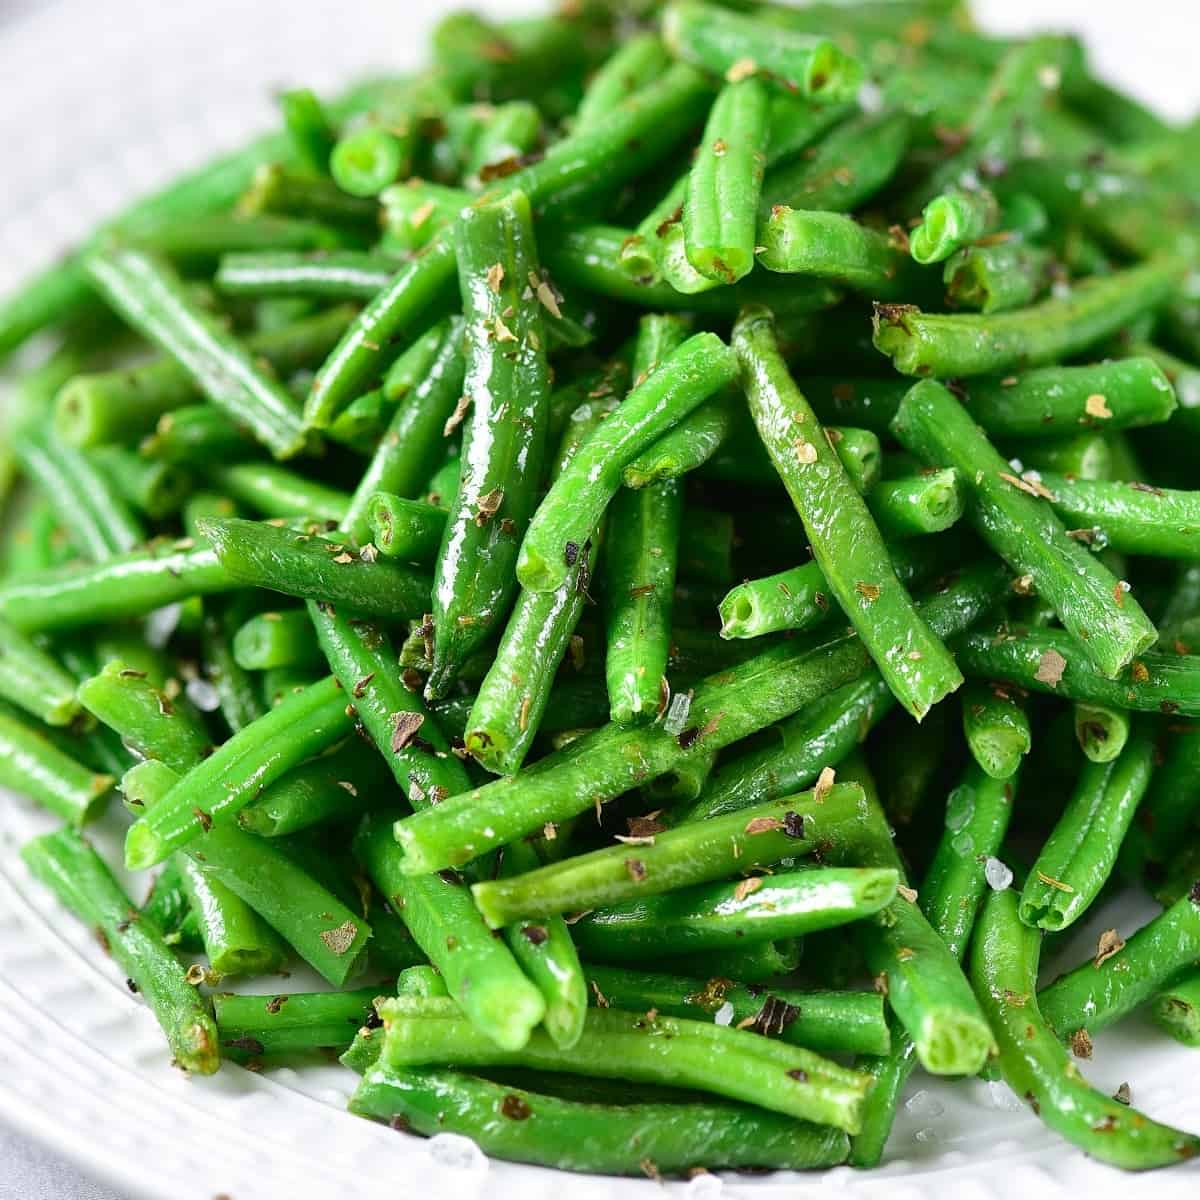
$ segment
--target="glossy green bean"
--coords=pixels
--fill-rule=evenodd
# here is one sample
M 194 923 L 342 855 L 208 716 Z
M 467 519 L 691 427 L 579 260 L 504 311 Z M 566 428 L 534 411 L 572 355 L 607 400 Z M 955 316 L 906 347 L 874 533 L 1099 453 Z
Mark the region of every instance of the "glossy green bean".
M 620 1175 L 640 1175 L 651 1165 L 657 1175 L 684 1172 L 702 1162 L 707 1167 L 758 1167 L 802 1169 L 837 1165 L 845 1156 L 845 1135 L 837 1129 L 797 1121 L 758 1109 L 714 1102 L 608 1104 L 544 1095 L 454 1072 L 434 1069 L 402 1070 L 378 1063 L 369 1067 L 350 1102 L 351 1111 L 394 1126 L 399 1122 L 426 1136 L 446 1132 L 471 1138 L 490 1157 L 572 1170 Z
M 738 410 L 741 400 L 735 393 L 728 391 L 714 397 L 693 411 L 623 469 L 622 480 L 624 488 L 638 489 L 678 478 L 704 465 L 720 450 L 732 433 L 739 415 Z
M 51 814 L 70 825 L 84 825 L 103 811 L 114 782 L 113 776 L 92 771 L 62 751 L 35 727 L 14 713 L 0 710 L 0 784 L 28 797 Z
M 55 402 L 55 429 L 66 443 L 84 448 L 114 442 L 129 442 L 152 431 L 166 413 L 199 403 L 205 395 L 185 366 L 172 357 L 163 357 L 138 366 L 96 373 L 74 375 L 60 387 Z M 281 378 L 300 368 L 317 365 L 331 349 L 355 312 L 350 306 L 338 305 L 278 329 L 247 336 L 246 347 L 252 354 L 265 360 Z
M 177 359 L 211 402 L 236 420 L 244 422 L 277 458 L 291 457 L 305 448 L 307 437 L 290 393 L 258 364 L 247 347 L 241 345 L 216 319 L 191 302 L 176 273 L 149 253 L 130 248 L 115 248 L 90 255 L 86 263 L 89 277 L 113 307 L 134 327 Z
M 1035 991 L 1041 935 L 1018 921 L 1016 895 L 1011 890 L 993 893 L 984 907 L 972 951 L 971 975 L 999 1044 L 999 1065 L 1007 1083 L 1017 1095 L 1026 1098 L 1038 1116 L 1056 1132 L 1099 1160 L 1129 1169 L 1143 1169 L 1168 1165 L 1194 1156 L 1200 1148 L 1200 1140 L 1153 1121 L 1088 1085 L 1046 1023 Z
M 1200 1046 L 1200 974 L 1192 972 L 1161 991 L 1152 1002 L 1151 1015 L 1156 1025 L 1178 1041 L 1190 1047 Z
M 1000 219 L 1000 211 L 995 197 L 985 186 L 971 189 L 953 187 L 933 198 L 923 209 L 921 223 L 909 234 L 911 256 L 918 264 L 927 265 L 944 261 L 966 246 L 977 241 L 995 228 Z
M 213 995 L 214 1014 L 225 1055 L 235 1061 L 254 1061 L 300 1051 L 330 1048 L 342 1051 L 349 1047 L 357 1030 L 374 1010 L 374 1002 L 384 991 L 381 985 L 343 992 L 291 993 L 244 995 L 218 992 Z
M 1094 763 L 1108 763 L 1118 757 L 1124 748 L 1130 733 L 1130 716 L 1126 711 L 1106 706 L 1086 703 L 1076 703 L 1073 713 L 1076 739 L 1087 758 Z
M 1121 875 L 1129 882 L 1135 882 L 1148 871 L 1160 867 L 1174 855 L 1193 823 L 1194 813 L 1194 797 L 1200 784 L 1200 729 L 1189 723 L 1169 724 L 1161 758 L 1139 811 L 1122 844 L 1118 864 Z
M 427 1016 L 404 1013 L 403 1002 L 386 1002 L 380 1006 L 386 1030 L 380 1061 L 396 1068 L 450 1062 L 458 1066 L 526 1066 L 570 1073 L 695 1087 L 790 1115 L 851 1131 L 857 1129 L 865 1080 L 856 1073 L 802 1049 L 708 1023 L 660 1017 L 648 1021 L 644 1014 L 592 1009 L 586 1015 L 584 1035 L 570 1050 L 557 1047 L 544 1032 L 535 1030 L 522 1050 L 506 1050 L 474 1031 L 467 1021 L 450 1016 Z
M 574 116 L 574 128 L 580 131 L 599 124 L 626 99 L 640 88 L 653 82 L 668 66 L 669 58 L 665 47 L 657 34 L 643 33 L 632 37 L 619 46 L 591 77 Z
M 1140 729 L 1117 759 L 1106 763 L 1091 762 L 1085 765 L 1074 793 L 1036 859 L 1022 893 L 1018 914 L 1025 924 L 1056 931 L 1070 926 L 1088 910 L 1113 870 L 1124 835 L 1147 788 L 1153 768 L 1154 746 L 1148 729 Z
M 308 478 L 293 470 L 272 463 L 249 462 L 230 465 L 211 464 L 208 471 L 210 484 L 239 503 L 265 517 L 280 518 L 305 517 L 317 521 L 339 521 L 345 516 L 350 498 L 345 492 Z
M 1010 689 L 973 680 L 967 683 L 962 692 L 962 715 L 963 733 L 975 761 L 990 778 L 1002 780 L 1012 777 L 1019 768 L 1022 758 L 1029 753 L 1032 738 L 1029 717 L 1019 697 Z
M 441 544 L 447 518 L 447 509 L 421 501 L 406 499 L 393 493 L 380 491 L 373 494 L 368 504 L 366 518 L 373 544 L 387 557 L 413 563 L 433 563 Z
M 215 286 L 225 295 L 258 298 L 280 296 L 316 297 L 325 300 L 368 301 L 392 278 L 394 264 L 388 259 L 368 252 L 349 250 L 327 250 L 313 253 L 289 251 L 266 251 L 223 254 L 214 277 Z
M 212 829 L 232 822 L 238 811 L 251 801 L 260 790 L 306 758 L 330 746 L 352 731 L 352 718 L 347 715 L 345 696 L 331 677 L 287 699 L 269 713 L 236 734 L 186 774 L 158 806 L 132 826 L 126 837 L 126 861 L 131 869 L 141 869 L 162 860 L 170 852 L 211 833 Z
M 593 536 L 605 508 L 619 487 L 623 468 L 663 433 L 732 379 L 737 366 L 731 350 L 713 334 L 695 334 L 674 351 L 652 375 L 634 387 L 614 416 L 598 427 L 555 481 L 533 517 L 521 546 L 516 573 L 523 586 L 536 591 L 550 591 L 560 586 L 583 545 Z
M 448 989 L 474 1027 L 510 1051 L 526 1045 L 532 1029 L 545 1015 L 545 1004 L 539 990 L 525 977 L 504 942 L 493 937 L 476 912 L 463 880 L 453 872 L 417 878 L 405 875 L 398 865 L 399 850 L 390 834 L 391 817 L 380 812 L 363 824 L 355 838 L 355 853 L 378 889 L 403 919 L 415 939 L 441 973 Z
M 943 276 L 948 305 L 970 309 L 987 315 L 1023 308 L 1036 302 L 1046 289 L 1051 279 L 1054 260 L 1049 250 L 1013 237 L 992 243 L 972 245 L 958 251 L 946 261 Z
M 199 522 L 200 532 L 210 543 L 222 569 L 241 584 L 261 587 L 308 599 L 315 599 L 342 606 L 356 613 L 406 619 L 421 616 L 429 606 L 429 577 L 401 564 L 349 551 L 344 543 L 264 522 L 206 519 Z
M 1006 372 L 1080 354 L 1143 313 L 1159 307 L 1179 278 L 1179 265 L 1171 259 L 1161 259 L 1077 284 L 1068 296 L 1051 298 L 1025 309 L 991 315 L 926 313 L 911 305 L 876 305 L 874 324 L 874 343 L 879 351 L 890 358 L 895 368 L 905 375 L 944 378 Z
M 881 538 L 863 502 L 847 478 L 812 411 L 788 373 L 779 352 L 770 315 L 760 310 L 748 310 L 740 319 L 733 335 L 753 417 L 803 522 L 816 559 L 832 591 L 867 646 L 897 698 L 919 721 L 939 699 L 958 687 L 962 679 L 948 652 L 920 617 L 894 571 Z
M 1137 602 L 1122 589 L 1115 576 L 1075 540 L 1068 537 L 1065 529 L 1043 497 L 1044 486 L 1016 475 L 949 392 L 939 384 L 929 381 L 915 385 L 903 401 L 891 426 L 902 443 L 932 465 L 957 467 L 970 493 L 969 515 L 975 528 L 1019 575 L 1029 575 L 1039 594 L 1053 606 L 1065 628 L 1083 642 L 1082 650 L 1098 670 L 1111 678 L 1156 640 L 1154 627 Z
M 150 460 L 131 450 L 116 445 L 93 448 L 88 457 L 117 494 L 134 510 L 153 520 L 163 520 L 179 512 L 193 486 L 192 476 L 177 467 L 163 462 Z
M 544 456 L 550 382 L 545 354 L 542 307 L 554 308 L 544 295 L 528 200 L 522 192 L 511 192 L 502 199 L 464 211 L 454 228 L 467 343 L 466 395 L 471 399 L 463 436 L 462 473 L 443 536 L 433 584 L 434 663 L 425 687 L 429 699 L 443 695 L 463 662 L 501 623 L 517 589 L 514 564 L 533 509 Z
M 232 650 L 236 664 L 246 671 L 257 671 L 286 666 L 315 666 L 324 661 L 315 640 L 311 623 L 304 609 L 292 609 L 281 612 L 269 611 L 255 615 L 239 627 L 233 637 Z
M 1161 988 L 1200 961 L 1200 901 L 1190 892 L 1141 927 L 1126 941 L 1117 936 L 1102 939 L 1096 955 L 1039 990 L 1037 1003 L 1047 1023 L 1065 1040 L 1081 1027 L 1090 1034 L 1109 1026 L 1152 998 Z
M 100 930 L 108 950 L 153 1011 L 165 1035 L 175 1062 L 185 1071 L 211 1075 L 219 1066 L 218 1033 L 205 1000 L 189 980 L 158 929 L 148 920 L 137 920 L 137 912 L 93 847 L 72 830 L 64 829 L 33 839 L 22 848 L 21 856 L 32 873 L 86 925 Z
M 68 726 L 81 718 L 81 708 L 75 696 L 75 679 L 50 655 L 17 629 L 0 620 L 0 696 L 45 723 L 54 726 Z

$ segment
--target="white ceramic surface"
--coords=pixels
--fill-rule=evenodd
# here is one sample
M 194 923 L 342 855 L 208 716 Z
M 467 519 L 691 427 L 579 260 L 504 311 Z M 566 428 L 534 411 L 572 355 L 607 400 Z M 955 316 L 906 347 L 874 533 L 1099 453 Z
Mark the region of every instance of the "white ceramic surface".
M 93 941 L 30 880 L 16 854 L 21 841 L 51 824 L 22 801 L 0 794 L 0 1116 L 132 1194 L 162 1200 L 293 1200 L 495 1196 L 537 1200 L 565 1194 L 585 1200 L 662 1193 L 650 1181 L 616 1181 L 513 1166 L 386 1131 L 343 1112 L 352 1076 L 332 1065 L 253 1074 L 231 1067 L 212 1080 L 188 1080 L 168 1066 L 155 1023 Z M 289 81 L 327 87 L 363 68 L 415 61 L 433 13 L 449 6 L 420 0 L 216 0 L 162 5 L 151 0 L 33 0 L 0 12 L 0 138 L 8 163 L 0 192 L 0 290 L 6 290 L 121 202 L 271 123 L 269 87 Z M 1194 1197 L 1200 1192 L 1200 1165 L 1142 1181 L 1120 1178 L 1067 1149 L 1000 1088 L 916 1079 L 894 1133 L 887 1166 L 867 1176 L 843 1168 L 817 1176 L 731 1177 L 668 1185 L 676 1196 L 758 1198 L 885 1197 L 902 1200 L 1131 1195 Z M 981 0 L 978 11 L 998 28 L 1022 29 L 1035 22 L 1094 30 L 1100 61 L 1143 95 L 1180 114 L 1195 110 L 1200 94 L 1192 60 L 1200 23 L 1193 0 L 1142 0 L 1132 33 L 1128 0 Z M 1087 1073 L 1105 1089 L 1130 1081 L 1136 1104 L 1162 1119 L 1200 1130 L 1199 1059 L 1134 1022 L 1100 1039 Z M 1128 904 L 1090 923 L 1065 951 L 1068 962 L 1083 957 L 1106 922 L 1128 931 L 1150 912 Z M 531 5 L 509 2 L 481 6 L 513 10 Z M 101 830 L 100 840 L 115 850 L 113 833 Z

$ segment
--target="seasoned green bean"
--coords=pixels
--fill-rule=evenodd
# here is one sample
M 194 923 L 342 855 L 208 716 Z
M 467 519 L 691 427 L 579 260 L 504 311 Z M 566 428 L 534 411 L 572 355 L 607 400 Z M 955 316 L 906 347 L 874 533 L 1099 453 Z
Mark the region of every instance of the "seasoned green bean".
M 1124 748 L 1130 732 L 1130 717 L 1127 711 L 1102 705 L 1079 703 L 1074 706 L 1074 722 L 1076 738 L 1086 757 L 1094 763 L 1108 763 L 1118 757 Z
M 70 825 L 83 825 L 101 813 L 114 782 L 113 776 L 93 772 L 58 748 L 35 727 L 9 711 L 0 710 L 0 783 L 29 797 L 46 810 Z
M 1031 733 L 1029 717 L 1019 695 L 997 684 L 988 685 L 972 680 L 964 688 L 962 694 L 962 716 L 964 736 L 975 760 L 990 778 L 1004 780 L 1014 775 L 1031 746 Z
M 324 660 L 313 634 L 312 624 L 303 608 L 284 611 L 269 611 L 255 615 L 237 629 L 232 642 L 232 651 L 236 664 L 244 670 L 259 671 L 277 667 L 294 666 L 310 667 L 318 665 Z
M 345 992 L 285 993 L 258 995 L 240 995 L 219 992 L 213 995 L 214 1014 L 225 1056 L 235 1061 L 254 1061 L 304 1050 L 331 1048 L 341 1051 L 349 1048 L 356 1032 L 374 1010 L 374 1001 L 385 991 L 380 985 Z

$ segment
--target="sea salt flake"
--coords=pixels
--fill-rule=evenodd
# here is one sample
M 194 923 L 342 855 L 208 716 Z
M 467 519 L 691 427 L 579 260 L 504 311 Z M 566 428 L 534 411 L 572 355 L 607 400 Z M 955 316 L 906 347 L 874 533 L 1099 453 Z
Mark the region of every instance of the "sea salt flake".
M 1012 871 L 1005 863 L 993 856 L 989 856 L 985 863 L 985 878 L 989 886 L 996 891 L 1002 891 L 1007 889 L 1011 886 L 1014 876 Z

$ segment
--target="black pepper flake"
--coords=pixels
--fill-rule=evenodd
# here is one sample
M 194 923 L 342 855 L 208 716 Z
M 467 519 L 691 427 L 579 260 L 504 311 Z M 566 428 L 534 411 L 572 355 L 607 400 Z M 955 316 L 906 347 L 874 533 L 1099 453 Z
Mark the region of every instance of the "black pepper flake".
M 382 1028 L 384 1023 L 376 1009 L 374 1004 L 372 1004 L 366 1016 L 364 1023 L 364 1028 L 371 1030 Z
M 772 995 L 768 995 L 762 1006 L 749 1028 L 755 1032 L 765 1036 L 781 1036 L 787 1027 L 797 1019 L 800 1014 L 800 1008 Z
M 784 814 L 783 822 L 785 834 L 789 837 L 801 839 L 805 836 L 803 815 L 790 810 Z
M 193 809 L 193 814 L 196 818 L 202 829 L 205 833 L 209 832 L 212 826 L 212 818 L 210 814 L 197 807 Z
M 1188 894 L 1190 901 L 1195 905 L 1200 906 L 1200 880 L 1197 880 L 1192 886 Z
M 564 548 L 564 559 L 568 567 L 572 567 L 576 564 L 579 554 L 579 544 L 568 540 Z
M 134 979 L 127 977 L 125 981 L 127 987 L 131 993 L 136 994 L 140 993 L 140 987 Z
M 226 1047 L 238 1050 L 253 1056 L 262 1056 L 265 1052 L 265 1048 L 262 1042 L 249 1036 L 245 1036 L 237 1039 L 228 1040 L 222 1043 Z
M 800 1083 L 804 1083 L 808 1082 L 809 1077 L 806 1070 L 799 1068 L 789 1069 L 786 1073 L 789 1077 Z
M 276 995 L 267 1002 L 265 1006 L 265 1011 L 271 1015 L 275 1015 L 279 1013 L 283 1005 L 288 999 L 288 995 Z
M 521 934 L 533 945 L 540 945 L 544 943 L 548 940 L 548 931 L 544 926 L 531 924 L 521 927 Z
M 635 883 L 639 883 L 645 880 L 647 872 L 644 864 L 641 860 L 635 859 L 625 859 L 624 864 L 630 877 Z
M 437 872 L 438 876 L 446 883 L 455 886 L 461 886 L 463 882 L 461 874 L 457 871 L 451 868 L 446 868 Z
M 682 750 L 688 750 L 694 743 L 699 736 L 700 732 L 699 727 L 693 726 L 680 732 L 677 736 L 677 743 Z
M 501 1114 L 509 1119 L 522 1121 L 528 1119 L 532 1114 L 532 1110 L 529 1104 L 521 1097 L 513 1092 L 504 1096 L 501 1103 Z
M 396 1114 L 391 1117 L 388 1123 L 390 1129 L 394 1131 L 407 1134 L 413 1132 L 411 1124 L 408 1118 L 401 1114 Z

